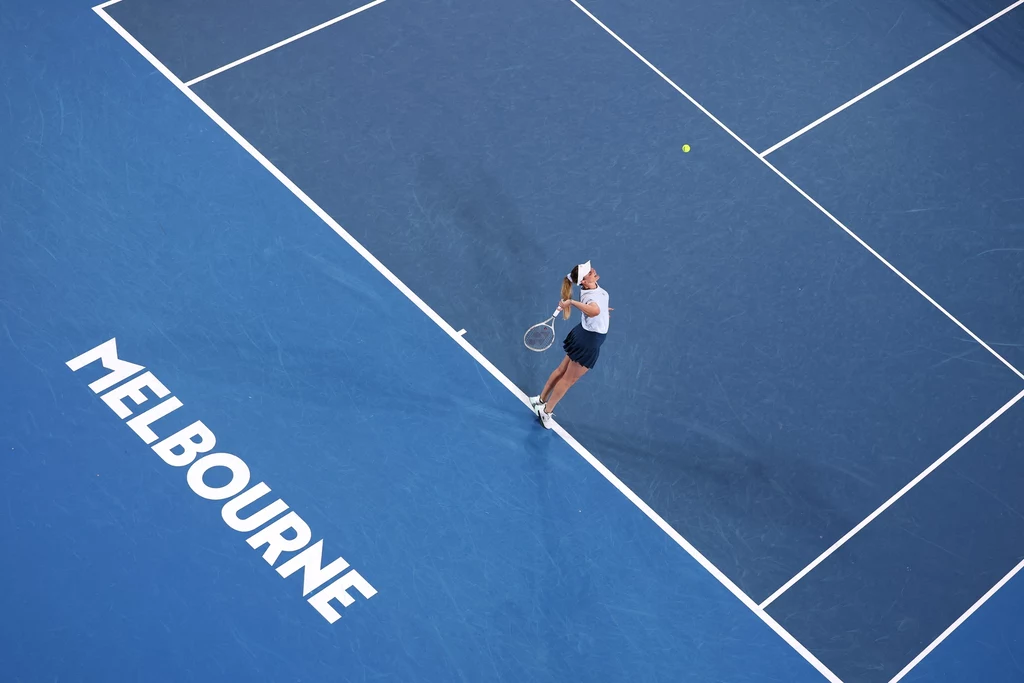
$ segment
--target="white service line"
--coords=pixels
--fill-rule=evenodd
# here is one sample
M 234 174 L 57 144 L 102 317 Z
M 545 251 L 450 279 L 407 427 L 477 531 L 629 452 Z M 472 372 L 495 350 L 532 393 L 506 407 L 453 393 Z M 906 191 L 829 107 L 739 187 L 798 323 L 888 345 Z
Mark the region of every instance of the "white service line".
M 530 406 L 529 398 L 488 360 L 424 302 L 252 145 L 118 23 L 99 7 L 94 7 L 96 13 L 161 73 L 244 149 L 422 311 L 526 406 Z M 816 669 L 831 683 L 844 683 L 726 576 L 588 451 L 559 425 L 555 424 L 553 429 L 561 438 L 728 590 Z
M 261 56 L 288 44 L 310 35 L 322 29 L 342 21 L 384 2 L 386 0 L 376 0 L 360 7 L 272 45 L 209 72 L 193 79 L 184 84 L 187 88 L 195 84 L 226 71 L 255 58 Z M 112 0 L 116 2 L 121 0 Z
M 576 0 L 569 0 L 578 8 L 606 32 L 708 117 L 815 207 L 924 298 L 1022 380 L 1024 380 L 1024 374 L 1006 360 L 894 266 L 802 189 L 780 171 L 691 96 L 668 77 Z M 1018 0 L 1020 5 L 1024 0 Z
M 766 608 L 774 601 L 847 542 L 855 535 L 919 483 L 1010 408 L 1024 397 L 1024 391 L 1021 391 L 959 442 L 923 471 L 863 520 L 760 604 L 760 608 Z
M 974 27 L 960 35 L 866 91 L 779 142 L 759 154 L 762 158 L 770 154 L 861 100 L 937 55 L 1024 3 L 1024 0 L 1016 0 L 1018 1 Z
M 888 682 L 897 683 L 913 669 L 929 654 L 977 610 L 1018 573 L 1024 568 L 1024 559 L 1005 576 L 973 605 L 920 653 L 902 670 Z

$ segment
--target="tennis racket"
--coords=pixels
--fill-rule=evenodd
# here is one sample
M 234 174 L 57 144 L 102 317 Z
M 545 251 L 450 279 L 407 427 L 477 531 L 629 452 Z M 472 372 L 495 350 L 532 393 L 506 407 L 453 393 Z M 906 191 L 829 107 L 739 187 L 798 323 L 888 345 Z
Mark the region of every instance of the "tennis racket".
M 548 349 L 553 343 L 555 338 L 554 323 L 555 319 L 562 310 L 556 309 L 554 313 L 546 320 L 530 327 L 526 332 L 524 336 L 524 344 L 529 350 L 537 352 L 542 352 Z

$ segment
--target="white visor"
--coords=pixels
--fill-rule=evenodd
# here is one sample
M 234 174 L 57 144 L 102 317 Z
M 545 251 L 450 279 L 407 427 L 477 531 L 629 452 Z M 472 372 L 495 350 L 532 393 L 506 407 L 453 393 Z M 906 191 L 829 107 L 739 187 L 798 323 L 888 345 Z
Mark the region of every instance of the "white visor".
M 578 276 L 575 282 L 577 286 L 581 285 L 585 276 L 592 270 L 591 261 L 588 260 L 586 263 L 578 265 L 577 270 Z M 572 281 L 571 271 L 566 277 L 571 281 Z

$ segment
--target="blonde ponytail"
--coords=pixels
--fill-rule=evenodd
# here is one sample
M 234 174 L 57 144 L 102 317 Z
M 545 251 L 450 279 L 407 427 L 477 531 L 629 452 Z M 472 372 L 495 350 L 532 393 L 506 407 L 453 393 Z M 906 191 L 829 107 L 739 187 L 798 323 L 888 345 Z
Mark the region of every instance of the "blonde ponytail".
M 564 277 L 561 288 L 561 300 L 567 300 L 572 298 L 572 286 L 573 284 L 569 277 Z M 571 309 L 567 308 L 563 310 L 563 315 L 564 319 L 568 320 L 571 314 Z M 575 267 L 571 273 L 572 277 L 576 277 L 578 267 Z

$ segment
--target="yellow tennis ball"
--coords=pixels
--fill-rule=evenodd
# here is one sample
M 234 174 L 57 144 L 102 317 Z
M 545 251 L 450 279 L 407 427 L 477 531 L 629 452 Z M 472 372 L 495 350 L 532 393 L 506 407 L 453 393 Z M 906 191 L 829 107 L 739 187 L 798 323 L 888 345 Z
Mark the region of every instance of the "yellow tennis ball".
M 682 150 L 685 154 L 686 153 L 690 152 L 691 147 L 687 144 L 685 144 L 682 146 Z

